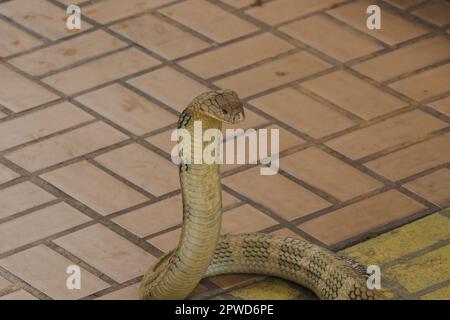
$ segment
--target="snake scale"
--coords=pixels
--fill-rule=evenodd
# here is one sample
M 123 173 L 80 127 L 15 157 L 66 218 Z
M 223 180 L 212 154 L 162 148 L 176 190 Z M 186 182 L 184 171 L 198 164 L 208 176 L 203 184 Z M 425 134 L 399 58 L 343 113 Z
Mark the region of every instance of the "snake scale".
M 262 274 L 282 278 L 311 289 L 320 299 L 381 299 L 383 294 L 367 288 L 365 276 L 357 266 L 351 264 L 348 259 L 304 240 L 285 238 L 259 233 L 220 236 L 222 206 L 219 164 L 198 164 L 182 162 L 179 167 L 183 207 L 183 222 L 181 235 L 177 248 L 160 258 L 145 274 L 140 286 L 140 299 L 183 299 L 187 297 L 203 277 L 232 273 Z M 244 120 L 244 110 L 241 102 L 236 93 L 230 90 L 209 91 L 196 97 L 180 115 L 178 127 L 190 131 L 192 149 L 205 146 L 202 142 L 202 132 L 194 132 L 194 121 L 202 121 L 202 131 L 209 129 L 222 129 L 222 123 L 236 124 Z

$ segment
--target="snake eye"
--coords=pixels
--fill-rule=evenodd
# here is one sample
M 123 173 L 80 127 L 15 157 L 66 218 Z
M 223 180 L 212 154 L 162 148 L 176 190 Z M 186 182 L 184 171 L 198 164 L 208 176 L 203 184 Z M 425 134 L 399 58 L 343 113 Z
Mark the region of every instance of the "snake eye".
M 222 108 L 222 112 L 225 114 L 229 113 L 226 111 L 228 110 L 223 109 Z

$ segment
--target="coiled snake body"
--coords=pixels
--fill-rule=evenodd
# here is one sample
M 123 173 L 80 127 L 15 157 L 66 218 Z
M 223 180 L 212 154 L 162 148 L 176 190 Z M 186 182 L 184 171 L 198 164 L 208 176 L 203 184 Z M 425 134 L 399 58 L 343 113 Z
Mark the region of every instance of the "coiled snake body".
M 344 258 L 306 241 L 289 238 L 284 238 L 258 233 L 220 236 L 222 208 L 220 173 L 218 164 L 194 164 L 180 163 L 179 170 L 183 203 L 183 222 L 181 235 L 178 246 L 175 250 L 165 255 L 145 273 L 140 288 L 140 298 L 145 299 L 184 299 L 194 289 L 202 278 L 221 274 L 234 273 L 262 274 L 278 277 L 292 281 L 310 289 L 321 299 L 370 299 L 383 298 L 378 292 L 368 289 L 364 275 Z M 205 148 L 201 143 L 194 143 L 202 141 L 203 132 L 194 132 L 194 121 L 202 121 L 202 131 L 209 129 L 221 129 L 223 122 L 232 124 L 240 122 L 244 119 L 244 111 L 238 96 L 230 90 L 208 92 L 200 95 L 193 100 L 180 116 L 178 127 L 189 131 L 193 153 L 195 148 Z

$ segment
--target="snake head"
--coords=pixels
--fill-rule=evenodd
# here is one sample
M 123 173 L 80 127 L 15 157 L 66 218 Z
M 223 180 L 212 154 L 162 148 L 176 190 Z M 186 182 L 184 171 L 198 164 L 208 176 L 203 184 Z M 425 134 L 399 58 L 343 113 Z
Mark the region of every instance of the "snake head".
M 242 122 L 245 118 L 243 106 L 238 96 L 234 91 L 226 89 L 226 90 L 209 91 L 198 96 L 194 99 L 195 104 L 199 110 L 201 112 L 208 116 L 219 120 L 226 123 L 235 124 Z

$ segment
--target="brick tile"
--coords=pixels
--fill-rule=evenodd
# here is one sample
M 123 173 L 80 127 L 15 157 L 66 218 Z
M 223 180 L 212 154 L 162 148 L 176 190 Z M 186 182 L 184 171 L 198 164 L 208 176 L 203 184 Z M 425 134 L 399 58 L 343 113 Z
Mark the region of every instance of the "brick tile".
M 102 225 L 96 224 L 53 241 L 57 244 L 113 279 L 121 283 L 137 277 L 141 275 L 146 271 L 150 264 L 156 261 L 156 258 Z
M 53 137 L 30 145 L 16 151 L 7 154 L 5 157 L 26 169 L 30 171 L 34 171 L 48 167 L 74 158 L 103 148 L 124 140 L 128 137 L 102 122 L 96 122 L 94 123 L 58 136 Z
M 7 280 L 0 276 L 0 291 L 5 289 L 9 287 L 10 285 L 11 287 L 11 283 Z
M 410 292 L 416 292 L 436 284 L 450 279 L 450 268 L 448 268 L 450 261 L 450 244 L 441 248 L 432 251 L 413 259 L 396 265 L 384 271 L 384 274 L 390 278 L 396 281 Z
M 0 65 L 0 104 L 15 112 L 20 112 L 45 103 L 58 99 L 58 96 L 41 86 L 24 77 L 2 65 Z
M 367 28 L 366 21 L 368 16 L 366 12 L 367 7 L 373 3 L 369 0 L 364 0 L 351 3 L 328 11 L 328 13 L 340 20 L 390 45 L 394 45 L 422 35 L 429 31 L 425 28 L 387 10 L 382 10 L 382 29 L 378 30 L 371 30 Z
M 159 6 L 167 4 L 175 0 L 129 0 L 125 1 L 119 0 L 108 0 L 95 3 L 83 9 L 83 13 L 90 18 L 95 20 L 101 23 L 107 23 L 129 16 L 140 13 L 147 10 L 155 8 Z
M 338 112 L 326 106 L 295 89 L 291 88 L 286 88 L 250 101 L 251 104 L 257 107 L 261 110 L 291 126 L 296 129 L 313 137 L 317 138 L 328 135 L 355 125 L 355 123 Z
M 422 301 L 423 300 L 448 300 L 450 296 L 450 286 L 449 286 L 442 288 L 420 297 Z
M 301 52 L 278 60 L 261 65 L 247 71 L 236 74 L 215 82 L 216 85 L 223 88 L 230 88 L 236 90 L 242 98 L 248 97 L 257 93 L 310 75 L 321 71 L 329 67 L 329 64 L 305 52 Z
M 397 191 L 391 190 L 337 210 L 315 219 L 311 220 L 299 225 L 299 228 L 328 245 L 332 245 L 386 225 L 390 223 L 413 214 L 424 209 L 423 205 L 417 202 Z
M 233 43 L 206 53 L 201 54 L 183 61 L 179 64 L 196 74 L 204 78 L 211 78 L 243 67 L 282 53 L 294 48 L 293 46 L 283 40 L 268 33 L 264 33 L 238 42 Z
M 30 74 L 37 76 L 42 75 L 51 71 L 67 66 L 85 59 L 111 51 L 125 46 L 125 43 L 110 35 L 103 31 L 98 30 L 51 46 L 19 57 L 11 60 L 10 63 Z
M 450 161 L 450 134 L 446 134 L 425 141 L 374 160 L 367 162 L 365 166 L 386 177 L 393 180 L 398 180 L 447 162 Z
M 447 124 L 428 114 L 418 110 L 414 110 L 383 121 L 374 125 L 357 130 L 332 140 L 326 143 L 330 147 L 352 159 L 358 159 L 394 146 L 407 142 L 412 142 L 425 136 L 430 133 L 446 127 Z
M 118 180 L 97 168 L 85 160 L 72 165 L 61 168 L 42 175 L 42 178 L 55 186 L 62 191 L 103 215 L 107 215 L 127 208 L 138 204 L 148 200 L 147 198 Z
M 323 16 L 317 15 L 291 23 L 280 28 L 280 30 L 301 41 L 317 49 L 342 62 L 350 60 L 366 55 L 383 48 L 382 46 L 371 40 L 348 28 L 343 27 L 332 20 Z
M 274 25 L 280 23 L 315 12 L 340 3 L 344 0 L 319 0 L 315 1 L 303 0 L 280 0 L 278 1 L 272 2 L 259 6 L 255 6 L 247 10 L 246 13 L 271 25 Z
M 113 219 L 114 222 L 142 238 L 178 225 L 182 224 L 182 200 L 181 195 L 182 194 L 163 200 L 142 208 L 133 211 Z M 238 204 L 239 200 L 224 192 L 222 194 L 223 208 L 226 208 Z
M 6 2 L 0 5 L 0 13 L 8 17 L 30 29 L 52 40 L 56 40 L 78 32 L 81 32 L 77 30 L 68 30 L 65 25 L 66 17 L 66 12 L 58 7 L 44 0 L 19 0 Z M 92 26 L 82 20 L 81 31 L 88 30 Z
M 344 253 L 356 258 L 359 261 L 366 264 L 376 264 L 381 265 L 400 258 L 414 252 L 418 251 L 445 240 L 450 237 L 450 220 L 438 214 L 434 214 L 418 220 L 389 232 L 383 234 L 370 240 L 356 245 L 345 250 Z
M 63 231 L 84 223 L 89 221 L 89 218 L 75 209 L 64 203 L 60 203 L 54 205 L 6 222 L 0 225 L 0 252 L 5 252 Z
M 165 253 L 169 252 L 169 251 L 174 249 L 177 245 L 181 234 L 181 228 L 179 228 L 166 233 L 164 233 L 156 237 L 147 240 L 149 243 Z
M 394 89 L 410 97 L 419 101 L 444 93 L 450 90 L 450 82 L 448 81 L 448 76 L 450 72 L 450 63 L 431 69 L 393 83 L 389 86 Z
M 96 160 L 104 166 L 149 192 L 157 196 L 179 189 L 179 184 L 178 167 L 154 152 L 136 144 L 132 144 L 97 157 Z
M 27 181 L 12 186 L 5 189 L 0 190 L 0 219 L 40 205 L 55 199 L 55 197 L 50 194 L 42 189 L 31 183 Z
M 7 115 L 4 113 L 0 111 L 0 119 L 2 119 L 6 117 Z
M 1 164 L 0 165 L 0 184 L 2 184 L 9 181 L 14 179 L 20 176 L 20 175 L 11 170 L 5 166 Z
M 436 110 L 450 117 L 450 96 L 430 103 L 429 104 L 430 106 Z
M 255 0 L 221 0 L 222 2 L 234 7 L 238 8 L 242 8 L 255 3 Z
M 26 291 L 22 289 L 19 290 L 3 296 L 0 296 L 0 300 L 38 300 L 38 299 Z
M 140 283 L 137 283 L 118 290 L 112 292 L 108 294 L 102 296 L 98 298 L 95 299 L 98 300 L 139 300 L 139 289 Z
M 44 78 L 44 82 L 67 94 L 73 94 L 96 86 L 106 82 L 115 80 L 127 75 L 155 66 L 159 63 L 157 60 L 133 48 L 116 53 L 82 65 L 72 69 Z
M 450 169 L 442 169 L 423 177 L 408 183 L 404 185 L 406 188 L 416 193 L 434 203 L 444 208 L 450 206 L 450 195 L 448 191 L 450 190 Z
M 374 190 L 383 186 L 383 184 L 370 177 L 347 164 L 329 155 L 320 149 L 313 147 L 285 157 L 280 160 L 282 169 L 294 176 L 334 196 L 343 201 L 348 200 L 357 196 Z
M 141 135 L 146 133 L 177 122 L 177 117 L 166 111 L 152 102 L 142 97 L 128 89 L 118 84 L 113 85 L 88 93 L 77 98 L 77 100 L 96 112 L 100 114 L 136 135 Z
M 254 32 L 259 29 L 257 27 L 218 7 L 203 0 L 190 0 L 159 10 L 159 11 L 165 15 L 181 23 L 219 43 L 231 40 L 248 34 Z
M 357 115 L 367 120 L 395 110 L 399 108 L 404 107 L 406 103 L 395 97 L 343 71 L 337 71 L 303 83 L 302 86 Z
M 216 285 L 220 287 L 221 289 L 226 290 L 230 289 L 234 287 L 248 285 L 253 283 L 256 281 L 263 279 L 264 277 L 260 276 L 241 274 L 231 274 L 227 275 L 224 275 L 216 276 L 209 278 L 208 279 Z
M 169 67 L 165 67 L 132 79 L 127 82 L 132 85 L 161 101 L 180 112 L 191 102 L 194 97 L 204 92 L 210 90 L 206 86 Z
M 109 285 L 84 269 L 81 268 L 81 289 L 77 290 L 71 290 L 67 288 L 66 283 L 68 275 L 65 270 L 71 265 L 76 265 L 75 263 L 43 245 L 26 250 L 0 260 L 0 266 L 8 270 L 37 289 L 54 299 L 79 299 L 109 287 Z
M 2 36 L 0 40 L 0 57 L 6 57 L 10 55 L 16 54 L 23 51 L 31 49 L 38 46 L 42 44 L 42 42 L 23 31 L 8 23 L 4 21 L 0 21 L 0 32 Z
M 259 141 L 257 147 L 257 161 L 262 160 L 268 157 L 277 155 L 293 147 L 298 146 L 306 142 L 297 136 L 282 128 L 277 125 L 271 125 L 257 130 L 258 137 L 260 130 L 267 130 L 267 156 L 263 156 L 259 155 L 260 150 L 259 145 Z M 223 155 L 224 162 L 226 162 L 227 148 L 231 148 L 234 143 L 234 159 L 236 159 L 237 151 L 237 138 L 233 138 L 229 137 L 225 142 L 223 148 Z M 271 136 L 274 129 L 278 130 L 279 138 L 278 154 L 273 151 L 272 152 Z M 244 164 L 225 164 L 221 165 L 221 171 L 224 172 L 243 166 Z M 250 160 L 249 151 L 246 151 L 245 158 L 245 165 L 246 164 L 250 164 Z M 245 139 L 245 150 L 250 150 L 250 144 L 249 139 Z
M 423 6 L 411 12 L 411 13 L 429 22 L 441 27 L 450 23 L 450 6 L 448 2 L 440 0 L 434 0 Z
M 223 182 L 226 186 L 259 203 L 271 209 L 285 219 L 290 220 L 304 216 L 329 206 L 328 202 L 279 174 L 270 176 L 264 176 L 260 175 L 260 168 L 257 167 L 225 178 Z
M 175 59 L 195 52 L 208 47 L 208 43 L 176 27 L 175 27 L 161 19 L 149 15 L 145 15 L 140 17 L 124 21 L 110 27 L 113 30 L 121 34 L 130 39 L 134 42 L 168 59 Z
M 279 229 L 273 232 L 270 233 L 273 235 L 288 238 L 300 239 L 304 239 L 303 238 L 291 230 L 287 228 L 281 228 L 283 229 Z
M 423 40 L 408 46 L 403 47 L 361 63 L 352 68 L 378 81 L 384 81 L 393 78 L 402 74 L 416 70 L 427 66 L 450 57 L 450 41 L 442 36 L 435 37 Z
M 231 210 L 223 215 L 221 231 L 222 234 L 233 234 L 248 233 L 260 231 L 276 224 L 278 224 L 276 221 L 253 207 L 247 204 L 246 204 Z
M 0 123 L 0 150 L 5 150 L 18 145 L 44 137 L 48 135 L 77 125 L 94 119 L 93 117 L 68 102 L 64 102 L 54 106 L 19 117 L 6 122 Z
M 421 3 L 427 0 L 384 0 L 390 4 L 395 6 L 401 9 L 407 9 L 413 6 Z

